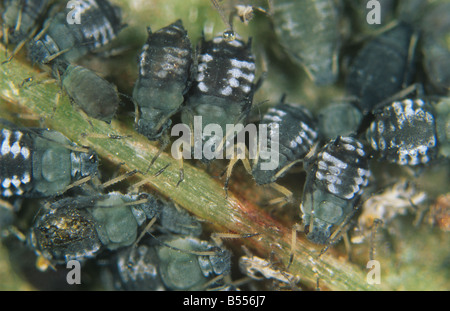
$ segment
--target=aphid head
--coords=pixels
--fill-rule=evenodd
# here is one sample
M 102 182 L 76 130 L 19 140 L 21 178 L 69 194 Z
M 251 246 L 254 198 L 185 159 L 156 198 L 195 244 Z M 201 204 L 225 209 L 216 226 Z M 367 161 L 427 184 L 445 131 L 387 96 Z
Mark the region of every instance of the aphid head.
M 80 154 L 80 173 L 82 177 L 91 176 L 93 176 L 97 174 L 98 170 L 98 157 L 96 153 L 92 151 L 85 153 L 84 152 Z
M 28 56 L 32 64 L 41 64 L 46 63 L 46 59 L 50 59 L 50 53 L 46 46 L 41 39 L 37 41 L 31 41 L 28 46 Z
M 149 140 L 153 141 L 154 140 L 158 140 L 161 136 L 170 126 L 172 122 L 169 118 L 162 126 L 158 123 L 160 122 L 155 122 L 153 121 L 158 121 L 160 120 L 146 119 L 140 119 L 137 124 L 136 129 L 138 132 L 146 136 Z
M 316 244 L 325 244 L 328 242 L 331 235 L 331 227 L 333 226 L 323 221 L 318 219 L 314 219 L 313 221 L 312 228 L 310 225 L 306 225 L 305 228 L 305 232 L 308 239 L 312 242 Z
M 213 247 L 213 252 L 214 250 L 215 255 L 209 256 L 199 256 L 198 260 L 203 274 L 206 277 L 213 275 L 225 275 L 229 273 L 231 268 L 231 253 L 226 249 L 217 247 Z

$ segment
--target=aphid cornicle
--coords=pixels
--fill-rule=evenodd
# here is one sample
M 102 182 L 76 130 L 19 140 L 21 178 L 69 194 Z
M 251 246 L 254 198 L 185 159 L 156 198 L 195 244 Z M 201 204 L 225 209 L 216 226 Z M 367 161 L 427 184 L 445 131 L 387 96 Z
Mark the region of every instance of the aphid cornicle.
M 71 65 L 63 61 L 56 61 L 53 69 L 58 71 L 57 76 L 61 77 L 62 86 L 76 106 L 82 109 L 88 116 L 110 123 L 116 112 L 120 103 L 120 99 L 116 87 L 92 71 L 84 67 L 75 65 Z
M 425 164 L 435 159 L 438 155 L 439 147 L 436 131 L 435 111 L 431 105 L 425 101 L 420 99 L 406 99 L 402 101 L 395 101 L 385 107 L 378 109 L 375 113 L 375 118 L 367 132 L 367 137 L 373 149 L 379 154 L 380 158 L 396 164 L 415 166 L 413 165 Z
M 367 43 L 363 47 L 358 53 L 350 66 L 348 75 L 346 79 L 346 89 L 348 94 L 357 98 L 356 105 L 364 115 L 372 111 L 376 105 L 401 91 L 402 89 L 411 84 L 415 67 L 413 61 L 413 55 L 411 55 L 411 48 L 414 44 L 413 36 L 414 34 L 413 28 L 406 23 L 400 22 L 398 25 L 384 32 Z
M 308 239 L 317 244 L 324 244 L 331 242 L 332 228 L 343 224 L 353 213 L 364 187 L 368 185 L 370 173 L 369 166 L 369 157 L 362 144 L 357 140 L 351 137 L 339 137 L 328 143 L 309 159 L 305 160 L 307 176 L 302 199 L 301 210 L 303 214 L 302 218 Z
M 0 153 L 0 195 L 4 197 L 16 196 L 31 197 L 46 197 L 61 194 L 72 183 L 82 178 L 97 175 L 98 159 L 94 152 L 80 148 L 60 133 L 54 130 L 25 128 L 2 128 L 0 135 L 1 148 Z
M 290 104 L 282 102 L 281 103 L 269 109 L 262 119 L 260 123 L 267 125 L 269 134 L 276 128 L 278 129 L 279 141 L 278 164 L 275 169 L 264 169 L 261 165 L 267 165 L 271 160 L 264 159 L 260 156 L 253 162 L 252 169 L 252 175 L 258 184 L 265 184 L 273 182 L 284 175 L 290 165 L 303 159 L 308 153 L 314 144 L 318 142 L 319 136 L 317 129 L 317 122 L 309 110 L 303 106 Z M 271 135 L 268 135 L 267 148 L 275 148 L 272 144 Z
M 96 256 L 99 251 L 106 248 L 112 250 L 131 245 L 137 240 L 139 227 L 147 220 L 157 217 L 169 223 L 173 221 L 171 214 L 163 211 L 167 209 L 176 209 L 171 204 L 164 202 L 149 194 L 144 193 L 133 195 L 126 195 L 116 192 L 111 193 L 87 196 L 67 197 L 51 203 L 44 207 L 42 214 L 38 216 L 36 221 L 30 233 L 30 244 L 47 259 L 57 264 L 72 259 L 80 260 Z M 187 232 L 197 234 L 201 231 L 201 225 L 195 218 L 184 212 L 179 216 L 180 224 L 171 227 L 175 233 Z M 89 234 L 87 241 L 83 241 L 88 232 Z
M 18 43 L 27 38 L 39 24 L 45 15 L 50 4 L 54 0 L 4 0 L 4 11 L 2 15 L 4 33 L 4 37 L 9 42 L 14 43 Z
M 225 40 L 221 34 L 209 41 L 202 40 L 198 54 L 198 70 L 193 86 L 187 96 L 187 109 L 182 110 L 182 120 L 184 124 L 194 125 L 194 117 L 202 117 L 202 131 L 209 124 L 217 124 L 221 127 L 223 135 L 226 136 L 226 124 L 245 123 L 251 108 L 255 88 L 254 81 L 256 68 L 253 54 L 251 52 L 251 39 L 246 43 L 239 38 L 231 41 Z M 204 134 L 202 138 L 202 151 L 208 144 L 211 151 L 216 152 L 216 147 L 220 145 L 225 137 L 218 135 L 208 135 Z M 202 161 L 212 160 L 203 154 Z M 233 137 L 227 137 L 228 141 Z
M 79 14 L 80 22 L 68 23 L 68 17 L 73 15 L 72 9 L 66 9 L 52 17 L 47 22 L 50 24 L 44 25 L 43 33 L 38 34 L 30 43 L 28 47 L 28 56 L 33 63 L 42 64 L 48 63 L 57 57 L 70 63 L 75 61 L 90 52 L 106 45 L 116 38 L 119 31 L 124 27 L 121 21 L 121 11 L 119 7 L 113 5 L 107 0 L 78 0 L 79 8 L 74 14 Z
M 273 1 L 272 16 L 275 31 L 280 42 L 293 61 L 303 66 L 310 77 L 317 85 L 325 85 L 334 83 L 338 75 L 338 55 L 341 43 L 341 36 L 339 32 L 340 12 L 339 13 L 340 1 L 334 0 L 304 0 L 300 1 L 284 0 Z
M 183 26 L 181 20 L 178 20 L 172 24 L 153 33 L 148 27 L 148 38 L 139 57 L 139 77 L 135 85 L 133 93 L 133 99 L 138 109 L 136 119 L 136 127 L 138 132 L 146 136 L 151 140 L 159 139 L 164 132 L 170 127 L 171 121 L 170 119 L 179 109 L 184 100 L 183 96 L 186 92 L 189 86 L 190 78 L 193 71 L 192 47 L 186 31 Z

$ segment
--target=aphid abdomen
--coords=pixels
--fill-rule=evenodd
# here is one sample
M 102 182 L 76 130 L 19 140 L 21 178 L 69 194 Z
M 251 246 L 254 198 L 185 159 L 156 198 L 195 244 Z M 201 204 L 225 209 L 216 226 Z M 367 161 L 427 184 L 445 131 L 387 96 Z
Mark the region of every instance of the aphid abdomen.
M 2 129 L 0 159 L 1 196 L 46 197 L 62 193 L 71 183 L 84 177 L 97 173 L 98 159 L 94 153 L 88 152 L 71 150 L 75 145 L 59 132 L 42 129 Z
M 245 123 L 252 103 L 254 88 L 255 71 L 256 69 L 254 58 L 251 52 L 251 41 L 245 43 L 239 39 L 227 41 L 221 36 L 217 36 L 211 41 L 202 42 L 200 51 L 198 57 L 198 66 L 197 75 L 190 93 L 187 95 L 187 105 L 191 112 L 183 112 L 182 119 L 185 124 L 193 124 L 192 116 L 201 116 L 203 126 L 210 124 L 218 124 L 222 129 L 225 136 L 227 124 Z M 213 143 L 211 142 L 216 139 L 220 141 L 224 138 L 215 136 L 215 137 L 204 135 L 203 142 Z
M 338 70 L 338 51 L 340 47 L 339 18 L 339 9 L 334 0 L 321 0 L 317 1 L 307 0 L 298 1 L 286 0 L 281 1 L 274 1 L 274 7 L 273 20 L 276 33 L 281 44 L 294 61 L 301 65 L 303 65 L 311 79 L 318 85 L 325 85 L 334 83 L 337 78 Z
M 120 98 L 114 85 L 105 80 L 89 69 L 79 66 L 69 65 L 62 75 L 62 84 L 71 99 L 89 116 L 110 123 L 115 114 L 120 102 Z
M 34 143 L 32 138 L 28 134 L 18 130 L 4 129 L 3 128 L 0 133 L 1 142 L 0 157 L 0 195 L 4 197 L 9 197 L 15 195 L 24 195 L 33 189 L 32 170 L 32 153 L 34 149 Z
M 375 114 L 375 118 L 367 132 L 367 136 L 373 149 L 379 153 L 380 157 L 392 163 L 396 163 L 402 165 L 413 165 L 425 164 L 436 158 L 438 153 L 438 141 L 436 131 L 435 112 L 431 105 L 420 99 L 413 100 L 407 99 L 400 102 L 394 102 L 386 106 L 381 110 Z
M 80 260 L 93 257 L 101 249 L 101 244 L 96 229 L 96 223 L 92 216 L 85 210 L 74 207 L 63 207 L 52 210 L 37 220 L 31 231 L 31 241 L 33 246 L 42 253 L 44 257 L 57 263 L 63 263 L 71 259 Z
M 139 57 L 139 77 L 133 92 L 133 98 L 139 109 L 139 119 L 137 122 L 137 131 L 153 140 L 157 139 L 170 124 L 170 117 L 176 113 L 179 109 L 184 100 L 183 96 L 187 90 L 193 62 L 192 55 L 192 47 L 186 31 L 183 27 L 181 20 L 179 20 L 174 23 L 154 33 L 149 32 L 149 37 Z
M 267 148 L 279 153 L 279 159 L 277 167 L 271 170 L 262 169 L 261 165 L 270 161 L 273 159 L 265 159 L 259 158 L 257 163 L 252 170 L 252 174 L 258 184 L 264 184 L 274 182 L 277 173 L 290 163 L 294 161 L 303 159 L 307 154 L 311 148 L 318 140 L 319 136 L 317 130 L 317 122 L 309 111 L 305 107 L 281 103 L 270 109 L 263 117 L 260 124 L 267 124 L 268 135 Z M 272 137 L 275 127 L 278 131 L 278 150 L 275 150 L 277 146 L 272 144 Z
M 368 161 L 368 155 L 364 149 L 363 145 L 355 139 L 350 137 L 338 137 L 337 139 L 324 146 L 317 154 L 312 163 L 309 163 L 307 170 L 307 180 L 306 180 L 301 208 L 303 214 L 302 218 L 309 232 L 307 236 L 311 241 L 320 244 L 325 244 L 331 236 L 331 228 L 340 224 L 353 212 L 355 205 L 363 191 L 363 188 L 368 185 L 370 173 Z
M 29 46 L 29 57 L 33 63 L 44 64 L 53 60 L 55 54 L 62 52 L 60 58 L 70 63 L 75 61 L 90 52 L 106 45 L 116 38 L 117 34 L 124 27 L 121 23 L 120 9 L 110 4 L 108 0 L 80 0 L 80 23 L 68 23 L 67 18 L 68 14 L 72 14 L 70 8 L 60 12 L 53 18 L 46 32 L 39 40 L 31 42 Z
M 391 96 L 393 96 L 411 83 L 413 71 L 413 66 L 409 66 L 411 63 L 410 47 L 413 34 L 413 30 L 407 23 L 400 23 L 399 25 L 383 33 L 369 42 L 359 51 L 350 68 L 346 83 L 346 88 L 348 93 L 358 98 L 357 104 L 364 115 L 370 112 L 375 106 Z

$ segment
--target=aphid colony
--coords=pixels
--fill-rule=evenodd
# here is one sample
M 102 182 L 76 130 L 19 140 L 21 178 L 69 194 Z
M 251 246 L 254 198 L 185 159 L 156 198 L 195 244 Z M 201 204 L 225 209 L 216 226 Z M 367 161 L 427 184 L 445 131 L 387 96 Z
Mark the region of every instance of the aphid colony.
M 269 1 L 268 15 L 280 45 L 293 62 L 300 65 L 316 85 L 330 85 L 345 73 L 345 88 L 348 98 L 313 111 L 283 98 L 260 117 L 259 123 L 267 125 L 269 136 L 265 146 L 258 146 L 255 159 L 244 159 L 244 166 L 258 185 L 271 185 L 286 197 L 271 202 L 291 201 L 292 191 L 275 183 L 300 161 L 306 174 L 300 209 L 305 236 L 314 243 L 328 245 L 338 241 L 360 205 L 367 187 L 373 180 L 370 164 L 372 158 L 404 166 L 425 166 L 440 158 L 447 160 L 449 147 L 449 72 L 442 69 L 448 61 L 449 52 L 440 41 L 450 29 L 446 24 L 438 25 L 435 34 L 427 25 L 432 16 L 442 13 L 437 8 L 430 9 L 420 22 L 402 21 L 366 41 L 355 55 L 346 71 L 340 72 L 341 47 L 345 42 L 338 29 L 344 13 L 339 1 Z M 27 244 L 43 259 L 39 268 L 63 264 L 70 260 L 80 260 L 108 256 L 108 265 L 103 269 L 108 288 L 131 290 L 233 289 L 228 278 L 231 268 L 231 253 L 218 242 L 201 239 L 202 227 L 198 220 L 166 201 L 147 193 L 132 194 L 104 193 L 93 182 L 88 190 L 82 184 L 98 176 L 98 159 L 94 151 L 74 144 L 57 131 L 34 128 L 19 128 L 5 122 L 0 133 L 0 196 L 9 200 L 16 197 L 49 198 L 40 202 L 40 210 L 27 236 Z M 169 129 L 177 112 L 184 123 L 192 127 L 195 117 L 201 116 L 204 125 L 219 124 L 226 136 L 202 135 L 201 146 L 225 148 L 234 137 L 225 131 L 227 124 L 248 124 L 254 96 L 263 81 L 256 82 L 256 63 L 251 38 L 245 40 L 229 30 L 211 39 L 202 37 L 195 53 L 181 19 L 155 32 L 148 28 L 148 38 L 138 56 L 138 74 L 132 95 L 135 108 L 135 129 L 150 140 L 161 141 L 161 152 L 170 144 Z M 116 38 L 123 26 L 120 8 L 105 0 L 81 0 L 83 23 L 68 24 L 69 9 L 59 9 L 57 1 L 18 1 L 8 0 L 3 15 L 4 42 L 27 46 L 29 61 L 40 66 L 49 66 L 71 100 L 90 117 L 111 123 L 120 102 L 116 87 L 87 68 L 76 65 L 76 61 L 89 53 L 107 45 Z M 0 232 L 13 224 L 15 209 L 10 200 L 0 206 Z M 418 79 L 417 36 L 423 36 L 423 50 L 426 79 Z M 275 169 L 265 170 L 264 148 L 276 148 L 279 161 Z M 232 179 L 231 171 L 236 161 L 231 160 L 224 189 Z M 272 270 L 260 270 L 261 274 L 278 275 Z M 57 12 L 46 18 L 50 6 Z M 449 13 L 449 5 L 441 4 L 441 9 Z M 244 270 L 257 269 L 255 262 Z M 74 186 L 71 196 L 63 194 Z

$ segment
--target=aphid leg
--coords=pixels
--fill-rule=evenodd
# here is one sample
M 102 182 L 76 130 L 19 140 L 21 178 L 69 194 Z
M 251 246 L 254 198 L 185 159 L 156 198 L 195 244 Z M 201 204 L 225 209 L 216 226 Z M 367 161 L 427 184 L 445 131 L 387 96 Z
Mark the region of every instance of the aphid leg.
M 164 132 L 159 139 L 160 147 L 158 151 L 151 161 L 149 167 L 148 167 L 146 172 L 148 172 L 149 171 L 151 167 L 158 158 L 162 152 L 166 149 L 170 142 L 169 134 L 166 132 Z
M 374 260 L 375 254 L 376 248 L 375 250 L 376 238 L 377 231 L 378 227 L 384 222 L 382 220 L 377 218 L 377 219 L 374 220 L 371 232 L 370 241 L 369 260 Z
M 36 33 L 38 28 L 36 27 L 31 31 L 30 35 L 25 38 L 19 42 L 6 60 L 2 62 L 2 65 L 11 61 L 23 47 L 26 43 L 30 41 Z M 20 21 L 21 19 L 22 12 L 19 13 L 18 17 L 18 19 L 20 15 Z M 18 31 L 17 28 L 17 24 L 16 26 L 16 30 L 14 31 Z M 5 55 L 7 56 L 6 52 L 5 50 Z
M 284 196 L 273 199 L 272 199 L 267 203 L 270 205 L 279 205 L 280 208 L 284 206 L 285 204 L 294 202 L 293 201 L 293 194 L 291 191 L 284 187 L 274 182 L 269 184 L 269 186 L 282 194 Z
M 318 257 L 322 255 L 328 250 L 330 246 L 337 242 L 347 231 L 349 224 L 350 226 L 350 221 L 356 210 L 356 209 L 346 217 L 343 222 L 339 224 L 335 230 L 328 239 L 326 245 L 321 251 Z
M 211 238 L 216 245 L 220 247 L 223 246 L 223 240 L 226 239 L 235 239 L 248 238 L 253 237 L 259 235 L 259 233 L 246 234 L 226 233 L 220 233 L 214 232 L 211 234 Z
M 7 58 L 6 60 L 1 63 L 3 65 L 10 62 L 14 57 L 23 47 L 27 41 L 25 39 L 18 43 L 17 45 L 11 53 Z
M 43 272 L 47 271 L 49 267 L 53 270 L 56 271 L 56 267 L 52 264 L 50 260 L 46 259 L 39 251 L 35 250 L 36 253 L 37 251 L 37 255 L 38 257 L 36 261 L 36 267 L 39 271 Z
M 304 226 L 300 224 L 297 223 L 292 227 L 291 232 L 291 247 L 288 265 L 287 264 L 286 271 L 288 271 L 294 259 L 295 249 L 296 249 L 297 237 L 297 232 L 304 232 Z
M 343 238 L 346 250 L 348 257 L 348 259 L 351 263 L 352 259 L 352 249 L 350 239 L 347 231 L 343 234 Z
M 239 145 L 235 146 L 236 156 L 232 158 L 228 164 L 226 171 L 226 177 L 224 185 L 225 195 L 226 193 L 226 198 L 228 198 L 228 187 L 234 165 L 240 160 L 241 160 L 247 172 L 251 175 L 252 173 L 251 167 L 250 163 L 248 159 L 248 155 L 249 153 L 247 147 L 243 144 L 237 144 Z M 241 154 L 244 153 L 244 157 L 238 155 Z
M 269 201 L 269 204 L 272 205 L 278 204 L 284 202 L 282 206 L 286 204 L 287 203 L 292 203 L 293 197 L 293 195 L 291 191 L 290 191 L 286 188 L 274 182 L 270 184 L 270 186 L 281 193 L 284 194 L 284 197 L 274 199 Z M 273 181 L 277 180 L 280 176 L 284 175 L 290 168 L 298 163 L 303 161 L 303 159 L 299 159 L 299 160 L 294 161 L 283 167 L 280 171 L 276 173 L 272 179 Z
M 133 248 L 136 248 L 139 243 L 144 236 L 148 233 L 150 229 L 156 221 L 157 219 L 157 217 L 153 217 L 146 226 L 139 236 L 135 242 L 133 246 Z
M 406 70 L 405 70 L 403 78 L 402 88 L 406 88 L 410 82 L 406 77 L 411 76 L 411 72 L 415 66 L 414 67 L 416 49 L 419 38 L 419 34 L 416 30 L 411 37 L 408 51 L 407 62 Z

